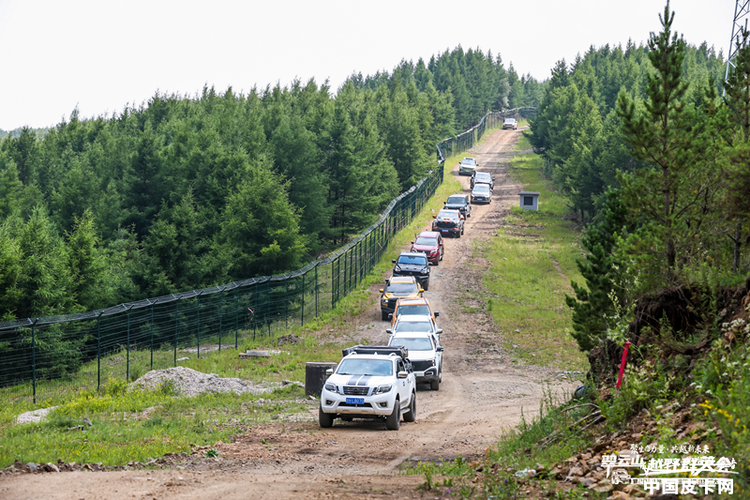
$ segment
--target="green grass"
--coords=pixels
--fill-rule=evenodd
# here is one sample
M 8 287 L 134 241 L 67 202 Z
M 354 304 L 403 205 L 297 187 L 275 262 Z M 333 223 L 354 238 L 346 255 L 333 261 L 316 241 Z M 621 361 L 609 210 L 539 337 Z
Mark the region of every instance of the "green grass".
M 502 221 L 503 226 L 483 251 L 493 265 L 485 275 L 484 284 L 491 294 L 487 305 L 505 339 L 507 348 L 523 361 L 568 370 L 584 371 L 588 365 L 568 331 L 571 321 L 571 312 L 564 302 L 564 294 L 573 294 L 568 284 L 572 280 L 583 282 L 574 260 L 582 253 L 578 245 L 579 232 L 576 224 L 563 218 L 568 211 L 564 199 L 542 177 L 542 160 L 535 154 L 518 155 L 511 161 L 510 174 L 512 179 L 523 186 L 523 190 L 541 192 L 538 211 L 525 210 L 515 205 Z M 516 150 L 531 149 L 527 139 L 523 137 L 516 146 Z
M 146 462 L 169 452 L 187 452 L 196 447 L 212 445 L 220 441 L 231 442 L 237 434 L 249 432 L 253 425 L 269 421 L 280 414 L 293 414 L 304 410 L 307 406 L 294 401 L 304 397 L 303 390 L 295 385 L 261 396 L 228 394 L 204 395 L 191 398 L 174 397 L 170 390 L 142 391 L 125 392 L 125 383 L 114 383 L 101 393 L 82 393 L 53 411 L 45 422 L 34 424 L 12 425 L 17 412 L 6 406 L 0 412 L 0 467 L 4 467 L 16 460 L 23 462 L 56 462 L 59 458 L 66 462 L 99 463 L 106 465 L 124 465 L 131 461 Z M 82 417 L 88 417 L 94 424 L 90 427 L 82 425 Z

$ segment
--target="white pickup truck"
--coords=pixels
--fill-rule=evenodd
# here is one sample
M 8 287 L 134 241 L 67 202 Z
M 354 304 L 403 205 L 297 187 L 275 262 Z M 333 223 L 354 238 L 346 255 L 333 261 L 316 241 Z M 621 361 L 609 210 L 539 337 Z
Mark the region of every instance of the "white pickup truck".
M 399 430 L 401 417 L 408 423 L 416 420 L 416 381 L 408 355 L 408 349 L 401 347 L 375 346 L 365 346 L 359 345 L 343 350 L 343 358 L 334 371 L 330 369 L 330 374 L 321 391 L 319 413 L 319 423 L 321 427 L 331 428 L 336 417 L 349 422 L 354 418 L 377 418 L 384 419 L 388 430 Z

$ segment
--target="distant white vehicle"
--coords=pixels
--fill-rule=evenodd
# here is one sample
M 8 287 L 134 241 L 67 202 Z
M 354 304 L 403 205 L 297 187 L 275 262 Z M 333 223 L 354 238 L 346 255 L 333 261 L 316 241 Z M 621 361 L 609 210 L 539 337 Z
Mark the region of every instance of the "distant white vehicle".
M 506 120 L 505 118 L 502 129 L 511 129 L 515 130 L 518 128 L 518 124 L 515 118 L 508 118 Z
M 464 157 L 459 164 L 459 175 L 471 175 L 478 167 L 478 163 L 475 158 L 471 157 Z

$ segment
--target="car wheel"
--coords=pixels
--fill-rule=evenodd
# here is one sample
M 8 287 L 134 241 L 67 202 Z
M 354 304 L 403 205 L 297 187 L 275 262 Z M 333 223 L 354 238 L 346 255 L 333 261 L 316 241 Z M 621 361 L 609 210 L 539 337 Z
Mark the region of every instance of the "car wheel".
M 400 426 L 400 401 L 396 398 L 394 405 L 393 413 L 386 418 L 386 426 L 388 430 L 399 430 Z
M 322 407 L 319 407 L 319 423 L 320 427 L 325 428 L 331 428 L 333 425 L 334 415 L 326 413 L 322 410 Z
M 423 283 L 422 288 L 426 291 L 428 291 L 429 285 L 429 280 L 428 280 Z
M 434 262 L 434 266 L 439 266 L 439 262 L 442 260 L 442 256 L 438 256 L 440 257 Z
M 416 419 L 416 392 L 412 392 L 411 400 L 408 413 L 404 414 L 403 418 L 405 422 L 414 422 Z
M 431 380 L 430 383 L 431 390 L 438 391 L 440 386 L 440 380 L 439 378 L 435 380 Z
M 382 319 L 383 321 L 387 321 L 388 319 L 388 313 L 383 311 L 381 311 Z

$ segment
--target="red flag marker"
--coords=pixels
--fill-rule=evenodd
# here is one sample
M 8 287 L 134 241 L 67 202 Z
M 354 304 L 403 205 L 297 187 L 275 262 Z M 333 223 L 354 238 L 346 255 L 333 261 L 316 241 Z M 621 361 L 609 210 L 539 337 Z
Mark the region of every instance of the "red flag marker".
M 621 386 L 625 367 L 626 363 L 628 350 L 631 343 L 630 341 L 626 341 L 624 345 L 624 349 L 622 357 L 621 362 L 618 379 L 616 386 L 617 389 L 619 390 Z

